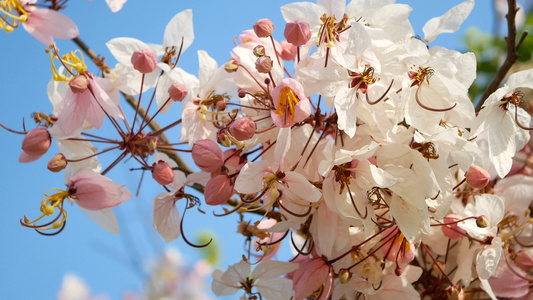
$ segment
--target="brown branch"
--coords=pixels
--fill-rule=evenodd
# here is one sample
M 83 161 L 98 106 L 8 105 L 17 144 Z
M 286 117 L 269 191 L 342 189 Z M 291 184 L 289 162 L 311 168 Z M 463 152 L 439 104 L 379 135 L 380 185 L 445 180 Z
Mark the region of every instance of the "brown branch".
M 518 54 L 518 50 L 526 36 L 527 36 L 527 32 L 524 32 L 520 38 L 517 44 L 516 41 L 516 37 L 517 33 L 515 20 L 516 14 L 519 9 L 516 4 L 516 0 L 508 0 L 508 12 L 506 16 L 508 28 L 508 34 L 505 38 L 507 45 L 507 55 L 506 59 L 502 65 L 499 69 L 496 75 L 483 94 L 476 106 L 476 112 L 480 112 L 481 108 L 486 100 L 498 87 L 503 80 L 510 69 L 517 60 L 519 55 Z
M 103 57 L 102 59 L 78 37 L 71 39 L 84 53 L 90 57 L 97 67 L 104 71 L 108 70 L 109 68 L 104 62 Z M 170 159 L 174 160 L 178 164 L 178 169 L 188 175 L 194 172 L 184 161 L 177 152 L 168 150 L 159 150 L 168 155 Z M 138 114 L 141 118 L 148 120 L 152 120 L 148 125 L 153 133 L 158 131 L 162 128 L 157 122 L 153 121 L 151 117 L 142 106 L 139 105 Z M 129 105 L 135 109 L 137 106 L 137 100 L 132 96 L 121 92 Z M 160 132 L 158 135 L 159 141 L 165 144 L 171 144 L 164 132 Z M 192 187 L 199 192 L 203 194 L 205 190 L 204 186 L 198 183 L 194 183 Z M 233 197 L 226 202 L 230 206 L 235 207 L 239 205 L 239 201 Z M 249 211 L 262 216 L 265 215 L 266 211 L 262 209 L 259 210 Z

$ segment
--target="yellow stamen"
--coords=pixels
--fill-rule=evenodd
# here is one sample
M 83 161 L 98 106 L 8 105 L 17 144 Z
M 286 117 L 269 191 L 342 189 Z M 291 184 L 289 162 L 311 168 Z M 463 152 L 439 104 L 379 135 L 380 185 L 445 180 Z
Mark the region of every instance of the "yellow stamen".
M 63 81 L 67 82 L 71 80 L 73 76 L 84 73 L 87 68 L 85 64 L 83 54 L 78 50 L 72 51 L 66 54 L 59 58 L 59 49 L 55 48 L 55 44 L 51 44 L 49 48 L 45 51 L 50 55 L 51 67 L 52 74 L 55 81 Z M 60 71 L 60 69 L 55 67 L 54 60 L 55 59 L 59 60 L 64 69 Z
M 41 203 L 40 211 L 43 212 L 41 216 L 32 221 L 30 221 L 25 215 L 24 218 L 23 224 L 24 226 L 40 230 L 44 230 L 57 229 L 61 227 L 65 222 L 67 217 L 67 213 L 62 207 L 63 201 L 72 195 L 67 191 L 59 189 L 51 189 L 47 191 L 57 191 L 59 192 L 50 195 L 46 193 L 44 195 L 44 199 Z M 34 224 L 39 221 L 43 218 L 48 216 L 53 215 L 57 208 L 60 210 L 58 217 L 57 216 L 58 221 L 53 222 L 49 227 L 50 223 L 41 226 Z
M 8 32 L 12 32 L 15 27 L 16 29 L 19 25 L 27 20 L 28 16 L 27 12 L 24 9 L 22 4 L 20 0 L 4 0 L 0 2 L 0 29 L 4 29 L 4 31 Z
M 284 117 L 284 113 L 288 113 L 292 121 L 294 121 L 295 109 L 296 104 L 300 101 L 294 93 L 290 87 L 286 86 L 281 89 L 279 98 L 278 99 L 278 105 L 275 113 L 279 115 L 280 117 Z M 287 110 L 288 107 L 288 112 Z

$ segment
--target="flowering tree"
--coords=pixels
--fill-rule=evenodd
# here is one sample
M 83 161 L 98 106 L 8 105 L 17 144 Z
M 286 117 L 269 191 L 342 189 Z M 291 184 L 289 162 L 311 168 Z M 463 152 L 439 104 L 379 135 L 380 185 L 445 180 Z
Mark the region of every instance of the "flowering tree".
M 179 67 L 181 55 L 194 41 L 192 10 L 177 13 L 164 29 L 162 44 L 150 44 L 131 37 L 116 37 L 105 44 L 119 63 L 112 68 L 83 41 L 74 22 L 61 13 L 66 1 L 33 1 L 5 0 L 0 3 L 0 27 L 8 33 L 21 26 L 47 47 L 53 74 L 47 90 L 54 111 L 33 114 L 34 125 L 17 129 L 2 125 L 7 131 L 24 135 L 19 162 L 28 164 L 47 155 L 49 172 L 63 172 L 66 188 L 47 190 L 38 208 L 21 217 L 20 224 L 43 235 L 57 235 L 66 229 L 70 202 L 108 232 L 118 235 L 121 226 L 112 209 L 133 197 L 128 188 L 107 177 L 126 160 L 137 162 L 136 169 L 150 174 L 161 190 L 152 200 L 152 225 L 166 243 L 180 238 L 194 248 L 208 247 L 212 240 L 198 244 L 191 241 L 184 225 L 185 217 L 207 205 L 217 208 L 216 219 L 235 214 L 241 220 L 235 230 L 244 237 L 245 252 L 235 256 L 236 264 L 212 273 L 212 292 L 217 296 L 240 294 L 242 299 L 392 299 L 488 297 L 526 297 L 530 292 L 533 228 L 530 216 L 531 190 L 530 107 L 533 84 L 533 69 L 509 72 L 527 35 L 517 33 L 515 19 L 518 9 L 515 0 L 507 1 L 507 57 L 475 106 L 467 93 L 476 78 L 476 55 L 463 53 L 437 46 L 428 47 L 441 33 L 456 32 L 474 7 L 474 0 L 465 1 L 425 24 L 422 37 L 416 36 L 408 18 L 411 7 L 391 1 L 325 0 L 287 4 L 280 8 L 285 21 L 282 42 L 274 38 L 275 27 L 270 19 L 261 19 L 237 38 L 229 60 L 220 65 L 205 51 L 198 51 L 199 69 L 197 76 Z M 65 54 L 53 43 L 54 39 L 72 39 L 80 49 Z M 172 105 L 181 105 L 181 113 L 163 124 L 159 122 Z M 276 256 L 282 244 L 291 247 L 294 255 L 286 262 Z M 99 156 L 116 154 L 109 164 L 101 165 Z M 107 1 L 113 11 L 119 10 L 125 1 Z M 103 125 L 115 130 L 112 136 L 100 134 Z M 48 154 L 54 139 L 61 153 Z M 166 134 L 173 128 L 180 128 L 180 136 Z M 182 156 L 190 157 L 195 166 L 190 167 Z

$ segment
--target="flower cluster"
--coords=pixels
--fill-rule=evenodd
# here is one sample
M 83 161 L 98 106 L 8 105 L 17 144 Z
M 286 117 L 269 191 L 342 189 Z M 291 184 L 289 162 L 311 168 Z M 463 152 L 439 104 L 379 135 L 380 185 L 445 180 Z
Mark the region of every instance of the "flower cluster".
M 355 299 L 362 295 L 369 299 L 433 299 L 475 297 L 521 297 L 530 294 L 533 228 L 530 207 L 532 196 L 531 183 L 530 112 L 522 107 L 533 84 L 533 69 L 514 73 L 485 102 L 477 114 L 467 92 L 476 77 L 476 59 L 473 53 L 462 53 L 437 46 L 428 47 L 440 33 L 455 32 L 473 9 L 474 0 L 465 1 L 439 17 L 429 20 L 423 28 L 424 38 L 417 37 L 408 19 L 412 7 L 392 1 L 322 0 L 287 4 L 280 9 L 285 20 L 284 41 L 274 39 L 275 24 L 263 18 L 239 36 L 227 62 L 221 66 L 204 51 L 199 51 L 199 72 L 197 77 L 178 67 L 180 55 L 193 43 L 192 11 L 186 10 L 176 15 L 165 28 L 162 45 L 148 44 L 133 38 L 115 38 L 106 44 L 118 63 L 113 69 L 99 61 L 104 79 L 88 71 L 81 53 L 74 52 L 61 56 L 53 43 L 49 49 L 54 75 L 47 92 L 55 108 L 52 115 L 38 114 L 37 128 L 25 133 L 20 162 L 36 161 L 47 152 L 53 138 L 62 151 L 49 162 L 50 171 L 64 170 L 68 191 L 46 196 L 41 205 L 42 216 L 31 222 L 26 216 L 20 223 L 39 231 L 63 229 L 67 216 L 62 202 L 69 197 L 108 231 L 119 232 L 111 209 L 132 195 L 103 175 L 127 157 L 132 158 L 166 190 L 153 199 L 153 226 L 168 243 L 181 236 L 190 246 L 201 247 L 186 240 L 182 221 L 187 210 L 204 204 L 222 207 L 220 217 L 233 213 L 241 215 L 237 232 L 243 235 L 249 250 L 240 262 L 213 273 L 212 291 L 217 297 L 243 292 L 243 299 Z M 181 117 L 161 128 L 155 121 L 175 103 L 181 103 Z M 101 137 L 86 130 L 99 129 L 107 118 L 120 138 Z M 283 242 L 292 248 L 295 256 L 288 262 L 272 260 Z M 114 151 L 119 153 L 113 162 L 101 172 L 98 155 Z M 119 90 L 136 112 L 129 122 L 121 107 Z M 169 142 L 164 131 L 181 125 L 180 142 Z M 200 172 L 191 171 L 177 153 L 189 153 Z M 144 110 L 141 99 L 151 90 L 147 110 L 152 109 L 152 117 Z M 34 224 L 58 210 L 58 216 L 42 226 Z M 204 200 L 192 195 L 191 188 L 204 192 Z M 187 202 L 181 216 L 175 203 Z M 94 150 L 93 143 L 108 145 L 104 150 Z

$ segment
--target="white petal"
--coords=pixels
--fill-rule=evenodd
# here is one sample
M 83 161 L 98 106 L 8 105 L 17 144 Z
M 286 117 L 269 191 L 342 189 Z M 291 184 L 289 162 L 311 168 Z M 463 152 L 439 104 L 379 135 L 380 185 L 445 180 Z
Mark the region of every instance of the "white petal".
M 497 267 L 502 253 L 502 242 L 500 238 L 496 236 L 492 241 L 490 246 L 486 246 L 478 255 L 476 259 L 476 268 L 479 278 L 483 280 L 487 280 L 493 274 Z
M 120 38 L 115 38 L 107 42 L 106 45 L 112 54 L 121 64 L 128 65 L 132 65 L 131 58 L 134 52 L 138 50 L 150 48 L 147 44 L 137 39 L 133 38 L 122 37 Z
M 255 281 L 255 279 L 268 279 L 277 278 L 281 276 L 296 270 L 299 266 L 299 264 L 280 261 L 265 261 L 256 266 L 252 273 L 252 277 Z
M 164 238 L 166 242 L 170 242 L 174 240 L 179 237 L 180 233 L 180 215 L 174 202 L 174 198 L 172 194 L 167 193 L 164 193 L 157 195 L 153 202 L 153 225 L 160 235 Z
M 113 234 L 120 234 L 118 226 L 118 222 L 114 213 L 110 208 L 95 211 L 93 210 L 89 210 L 79 207 L 80 210 L 84 213 L 94 222 L 107 231 Z
M 192 43 L 194 39 L 193 25 L 192 20 L 193 15 L 192 10 L 188 9 L 181 12 L 174 16 L 165 28 L 163 44 L 164 47 L 170 47 L 174 46 L 177 52 L 179 50 L 183 40 L 183 45 L 182 52 L 186 50 Z
M 439 17 L 433 18 L 426 23 L 423 28 L 424 36 L 425 36 L 424 41 L 427 43 L 434 41 L 437 36 L 441 33 L 452 33 L 458 30 L 460 26 L 469 15 L 474 6 L 474 0 L 470 0 L 462 3 L 454 7 L 448 11 L 443 15 Z

